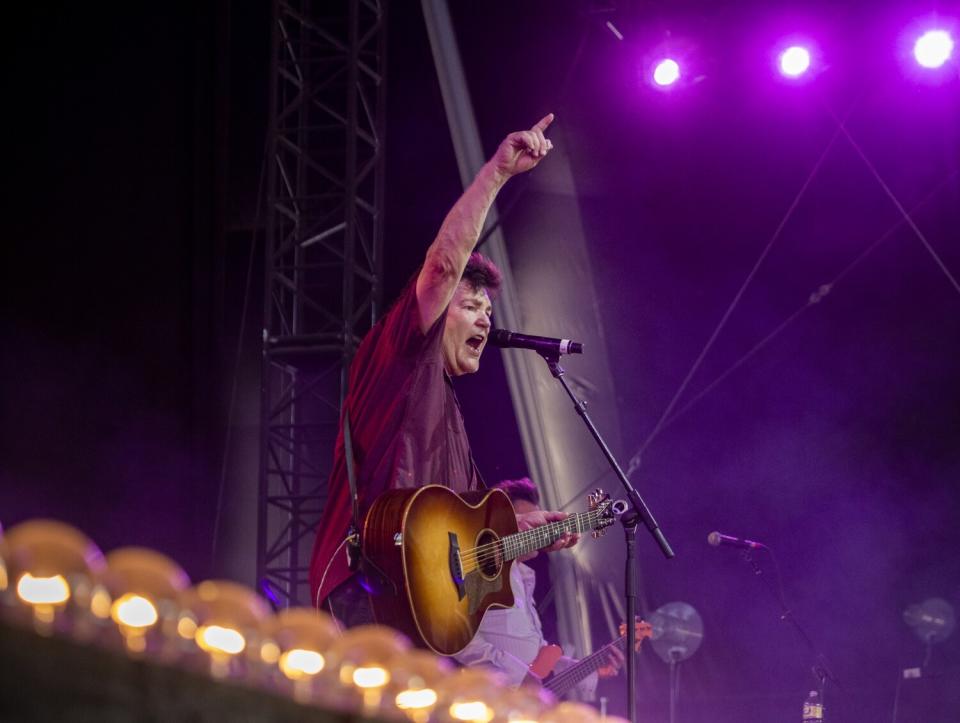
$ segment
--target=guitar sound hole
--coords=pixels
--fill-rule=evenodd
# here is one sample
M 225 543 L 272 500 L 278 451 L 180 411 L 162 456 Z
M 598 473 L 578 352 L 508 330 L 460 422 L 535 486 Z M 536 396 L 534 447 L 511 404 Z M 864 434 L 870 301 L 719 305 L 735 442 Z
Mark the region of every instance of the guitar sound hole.
M 483 576 L 491 579 L 498 576 L 502 567 L 502 549 L 499 543 L 499 538 L 495 533 L 490 530 L 483 530 L 477 538 L 477 547 L 484 550 L 478 556 L 478 569 Z

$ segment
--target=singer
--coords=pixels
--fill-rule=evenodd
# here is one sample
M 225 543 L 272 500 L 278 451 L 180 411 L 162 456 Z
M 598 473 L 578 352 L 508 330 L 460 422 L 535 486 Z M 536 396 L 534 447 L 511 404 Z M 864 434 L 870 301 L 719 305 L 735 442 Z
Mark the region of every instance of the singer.
M 388 489 L 408 488 L 431 483 L 449 486 L 458 493 L 485 487 L 474 463 L 450 378 L 476 372 L 491 329 L 491 294 L 500 284 L 500 271 L 487 259 L 473 251 L 488 212 L 501 187 L 513 176 L 534 169 L 553 147 L 544 134 L 554 117 L 550 113 L 528 130 L 509 134 L 446 216 L 420 270 L 389 311 L 364 338 L 351 365 L 344 410 L 349 416 L 361 516 L 377 496 Z M 345 457 L 343 428 L 338 436 L 326 504 L 318 527 L 309 574 L 313 599 L 348 627 L 374 621 L 368 595 L 349 570 L 346 555 L 339 551 L 347 534 L 352 509 Z M 522 531 L 566 517 L 566 513 L 535 510 L 516 516 Z M 555 550 L 574 545 L 579 537 L 567 535 L 548 549 Z

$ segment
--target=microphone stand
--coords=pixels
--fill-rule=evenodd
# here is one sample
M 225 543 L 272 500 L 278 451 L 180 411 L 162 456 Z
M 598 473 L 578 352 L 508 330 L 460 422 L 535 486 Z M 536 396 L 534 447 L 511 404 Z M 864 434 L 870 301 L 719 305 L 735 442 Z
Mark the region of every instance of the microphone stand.
M 637 659 L 635 622 L 638 592 L 635 548 L 636 532 L 641 521 L 647 528 L 666 558 L 671 559 L 675 554 L 641 496 L 632 485 L 586 412 L 586 404 L 573 393 L 564 377 L 565 372 L 559 363 L 559 354 L 537 350 L 546 362 L 553 377 L 557 379 L 573 403 L 574 407 L 603 453 L 623 487 L 632 508 L 619 517 L 624 530 L 626 546 L 625 579 L 627 646 L 626 668 L 629 718 L 632 723 L 637 723 L 636 710 L 636 675 Z
M 777 600 L 781 610 L 781 621 L 790 623 L 813 657 L 815 662 L 810 669 L 817 682 L 820 703 L 823 707 L 824 719 L 827 719 L 825 697 L 827 680 L 832 681 L 838 691 L 845 692 L 843 685 L 830 668 L 825 655 L 819 650 L 807 631 L 794 615 L 785 598 L 779 566 L 771 548 L 763 546 L 763 550 L 767 551 L 774 566 L 776 574 L 776 587 L 769 577 L 764 576 L 762 567 L 754 557 L 751 550 L 743 550 L 741 555 L 743 560 L 748 563 L 756 576 L 761 579 Z

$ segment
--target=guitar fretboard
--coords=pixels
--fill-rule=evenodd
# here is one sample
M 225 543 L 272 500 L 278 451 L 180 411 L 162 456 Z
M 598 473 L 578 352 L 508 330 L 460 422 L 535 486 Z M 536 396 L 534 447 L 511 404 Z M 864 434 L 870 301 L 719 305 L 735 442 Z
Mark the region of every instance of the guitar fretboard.
M 551 545 L 566 533 L 573 533 L 582 534 L 598 528 L 598 524 L 601 518 L 606 512 L 607 506 L 602 508 L 573 514 L 564 519 L 534 528 L 509 535 L 502 538 L 498 541 L 504 559 L 511 560 L 536 550 L 542 549 Z
M 607 664 L 609 653 L 615 646 L 625 650 L 625 635 L 619 638 L 609 643 L 565 670 L 556 674 L 544 684 L 545 688 L 551 691 L 556 697 L 560 698 L 581 681 Z

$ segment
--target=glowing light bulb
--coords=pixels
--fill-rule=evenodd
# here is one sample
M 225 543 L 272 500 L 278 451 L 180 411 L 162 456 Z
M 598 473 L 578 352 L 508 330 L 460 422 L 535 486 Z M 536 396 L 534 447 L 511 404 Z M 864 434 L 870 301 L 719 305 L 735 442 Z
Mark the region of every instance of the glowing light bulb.
M 378 666 L 370 666 L 368 667 L 359 667 L 354 669 L 352 675 L 352 680 L 355 685 L 361 688 L 379 688 L 384 686 L 390 681 L 390 673 L 385 669 Z
M 810 52 L 805 48 L 801 46 L 791 46 L 782 52 L 779 58 L 779 65 L 781 73 L 786 77 L 796 78 L 802 75 L 809 69 L 811 62 Z
M 17 594 L 21 601 L 31 605 L 42 605 L 47 606 L 66 604 L 70 597 L 70 589 L 65 578 L 59 574 L 48 577 L 35 577 L 29 573 L 25 573 L 19 579 L 17 585 Z
M 918 38 L 914 46 L 914 56 L 919 65 L 925 68 L 932 69 L 939 68 L 949 60 L 952 55 L 954 47 L 954 42 L 947 30 L 935 29 L 926 32 Z
M 137 629 L 149 628 L 157 622 L 159 618 L 156 608 L 151 601 L 144 597 L 130 593 L 126 593 L 116 600 L 111 607 L 111 617 L 118 624 Z
M 201 626 L 197 631 L 196 640 L 199 646 L 207 652 L 235 655 L 240 653 L 246 648 L 246 640 L 240 632 L 231 628 L 215 625 Z
M 667 58 L 660 61 L 656 66 L 653 73 L 653 80 L 658 86 L 665 87 L 669 86 L 676 82 L 680 77 L 680 69 L 678 64 L 675 60 Z
M 485 702 L 477 700 L 478 701 L 468 701 L 456 702 L 449 707 L 450 716 L 457 720 L 481 723 L 487 723 L 493 719 L 494 715 L 494 711 Z
M 325 660 L 322 654 L 312 650 L 297 649 L 286 651 L 280 656 L 278 664 L 281 671 L 292 680 L 296 680 L 316 675 L 325 667 Z
M 436 691 L 430 688 L 423 688 L 419 689 L 410 689 L 404 690 L 398 693 L 395 698 L 395 703 L 397 707 L 403 710 L 414 710 L 430 708 L 436 704 L 438 697 Z

